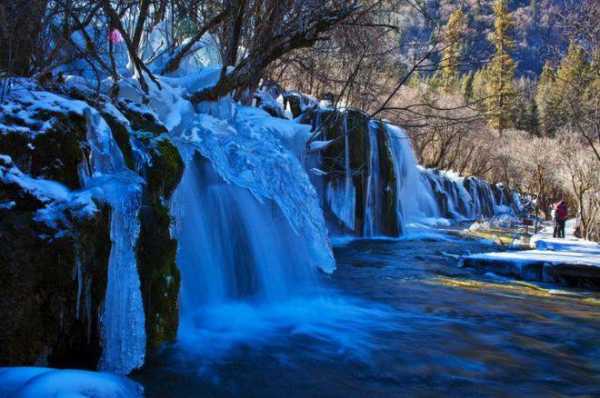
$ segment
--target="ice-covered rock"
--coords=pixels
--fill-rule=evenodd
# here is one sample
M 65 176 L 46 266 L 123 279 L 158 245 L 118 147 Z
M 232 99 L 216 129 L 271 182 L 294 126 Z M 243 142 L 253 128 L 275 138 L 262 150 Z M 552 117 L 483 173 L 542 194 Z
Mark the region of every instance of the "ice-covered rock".
M 38 398 L 42 397 L 71 398 L 142 398 L 144 394 L 143 387 L 135 382 L 127 378 L 107 373 L 93 372 L 78 370 L 64 370 L 36 367 L 17 367 L 13 368 L 0 368 L 0 398 Z

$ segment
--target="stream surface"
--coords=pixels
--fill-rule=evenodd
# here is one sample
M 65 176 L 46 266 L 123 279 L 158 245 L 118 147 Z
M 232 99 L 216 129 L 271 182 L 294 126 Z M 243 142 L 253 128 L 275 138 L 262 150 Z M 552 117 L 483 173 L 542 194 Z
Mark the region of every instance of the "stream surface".
M 337 269 L 333 275 L 320 277 L 320 288 L 279 302 L 266 304 L 249 300 L 224 304 L 207 309 L 198 317 L 197 332 L 168 347 L 149 361 L 145 369 L 133 377 L 144 385 L 147 397 L 417 397 L 440 396 L 483 397 L 530 396 L 600 396 L 600 294 L 539 284 L 529 284 L 458 266 L 457 255 L 498 250 L 493 246 L 477 241 L 468 241 L 440 232 L 416 239 L 339 241 L 335 245 Z

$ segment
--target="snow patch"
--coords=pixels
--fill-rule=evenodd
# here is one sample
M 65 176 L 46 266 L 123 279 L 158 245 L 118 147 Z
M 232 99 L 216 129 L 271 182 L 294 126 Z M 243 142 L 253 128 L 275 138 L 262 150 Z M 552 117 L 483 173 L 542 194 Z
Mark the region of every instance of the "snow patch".
M 31 398 L 50 397 L 79 398 L 142 398 L 144 394 L 143 386 L 127 378 L 107 373 L 78 370 L 61 370 L 37 367 L 15 367 L 13 368 L 0 368 L 0 398 Z

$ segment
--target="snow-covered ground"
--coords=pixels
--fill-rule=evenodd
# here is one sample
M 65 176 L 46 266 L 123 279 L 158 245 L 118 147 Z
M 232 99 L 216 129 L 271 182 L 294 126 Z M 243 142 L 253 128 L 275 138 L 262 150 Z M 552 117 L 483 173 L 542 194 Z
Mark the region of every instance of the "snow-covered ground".
M 484 261 L 490 261 L 499 260 L 513 262 L 515 266 L 521 268 L 525 265 L 529 264 L 542 263 L 546 265 L 578 265 L 596 267 L 600 267 L 600 250 L 594 254 L 587 252 L 580 252 L 575 248 L 565 249 L 559 251 L 547 250 L 538 250 L 516 251 L 476 254 L 468 256 L 469 259 Z
M 600 255 L 600 245 L 597 243 L 578 238 L 574 236 L 575 224 L 575 220 L 571 219 L 566 222 L 565 233 L 565 238 L 563 239 L 553 238 L 553 225 L 551 224 L 545 225 L 542 230 L 531 238 L 531 247 L 539 250 L 560 251 L 568 251 L 582 253 L 588 253 L 591 255 Z
M 519 277 L 524 279 L 537 280 L 580 286 L 598 286 L 600 281 L 600 244 L 577 238 L 573 235 L 574 227 L 574 220 L 568 220 L 566 228 L 566 237 L 562 239 L 552 238 L 553 226 L 548 224 L 537 234 L 532 237 L 531 242 L 532 250 L 474 254 L 463 258 L 463 265 L 489 269 L 501 273 Z

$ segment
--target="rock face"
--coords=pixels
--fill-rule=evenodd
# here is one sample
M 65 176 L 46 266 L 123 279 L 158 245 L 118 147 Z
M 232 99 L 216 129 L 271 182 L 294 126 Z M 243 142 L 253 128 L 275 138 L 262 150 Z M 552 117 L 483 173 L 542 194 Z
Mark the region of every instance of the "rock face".
M 420 174 L 432 191 L 438 207 L 440 216 L 450 219 L 470 219 L 489 218 L 499 214 L 504 214 L 508 213 L 517 214 L 522 210 L 520 203 L 515 201 L 515 193 L 500 184 L 494 185 L 473 176 L 465 177 L 460 177 L 451 173 L 433 169 L 423 169 Z
M 59 95 L 49 93 L 31 86 L 24 95 L 15 96 L 0 106 L 0 268 L 3 297 L 0 301 L 0 365 L 40 364 L 59 367 L 96 368 L 102 350 L 100 314 L 106 291 L 108 259 L 111 248 L 110 229 L 111 210 L 109 205 L 98 199 L 82 184 L 81 171 L 89 161 L 92 143 L 87 141 L 86 132 L 89 127 L 83 109 L 94 108 L 106 122 L 129 168 L 145 180 L 139 214 L 140 232 L 137 243 L 137 266 L 140 277 L 146 324 L 147 350 L 156 349 L 161 343 L 175 339 L 178 322 L 179 273 L 175 263 L 177 243 L 171 238 L 169 230 L 171 222 L 167 202 L 182 176 L 184 166 L 177 150 L 163 134 L 168 130 L 149 109 L 142 105 L 127 101 L 112 102 L 109 98 L 82 89 L 62 88 Z
M 0 132 L 0 152 L 3 157 L 0 163 L 0 268 L 3 296 L 0 302 L 0 316 L 3 320 L 0 330 L 0 364 L 50 364 L 73 367 L 94 367 L 101 353 L 98 314 L 106 286 L 106 266 L 110 249 L 108 207 L 99 203 L 79 202 L 70 203 L 51 193 L 52 189 L 81 189 L 77 167 L 83 160 L 89 148 L 85 140 L 85 120 L 79 116 L 55 109 L 31 109 L 35 104 L 15 102 L 10 109 L 3 108 Z M 42 210 L 52 211 L 52 222 L 48 222 Z M 84 206 L 97 207 L 93 213 L 82 211 Z M 56 184 L 46 193 L 43 188 L 52 182 Z M 26 114 L 31 117 L 19 117 Z
M 183 174 L 183 163 L 176 148 L 169 142 L 164 139 L 156 143 L 156 147 L 150 152 L 151 160 L 150 166 L 146 170 L 146 184 L 140 214 L 141 228 L 138 244 L 137 256 L 146 318 L 146 330 L 148 338 L 148 349 L 156 349 L 162 342 L 175 340 L 178 324 L 178 300 L 180 281 L 180 277 L 176 262 L 177 242 L 171 238 L 169 229 L 171 222 L 169 210 L 164 204 L 169 200 Z
M 408 139 L 400 132 L 392 139 L 389 125 L 379 120 L 371 119 L 365 113 L 352 109 L 344 111 L 320 107 L 315 100 L 297 93 L 283 93 L 285 101 L 296 120 L 312 125 L 316 141 L 323 143 L 318 162 L 322 177 L 322 207 L 329 223 L 330 230 L 340 234 L 359 236 L 383 236 L 396 237 L 402 234 L 406 219 L 425 217 L 438 217 L 457 220 L 488 218 L 497 214 L 509 212 L 518 213 L 520 204 L 514 202 L 514 193 L 502 186 L 496 186 L 474 177 L 463 178 L 444 171 L 422 169 L 418 172 Z M 428 204 L 412 203 L 420 201 Z M 427 192 L 414 193 L 422 190 Z
M 320 132 L 319 140 L 329 142 L 321 152 L 321 169 L 325 174 L 324 179 L 323 208 L 334 230 L 359 236 L 399 236 L 401 232 L 401 225 L 398 215 L 398 196 L 393 154 L 389 143 L 384 124 L 380 121 L 371 119 L 363 112 L 353 109 L 343 111 L 312 108 L 305 109 L 306 100 L 299 95 L 288 95 L 287 99 L 294 114 L 304 109 L 300 121 L 312 124 L 314 130 Z

